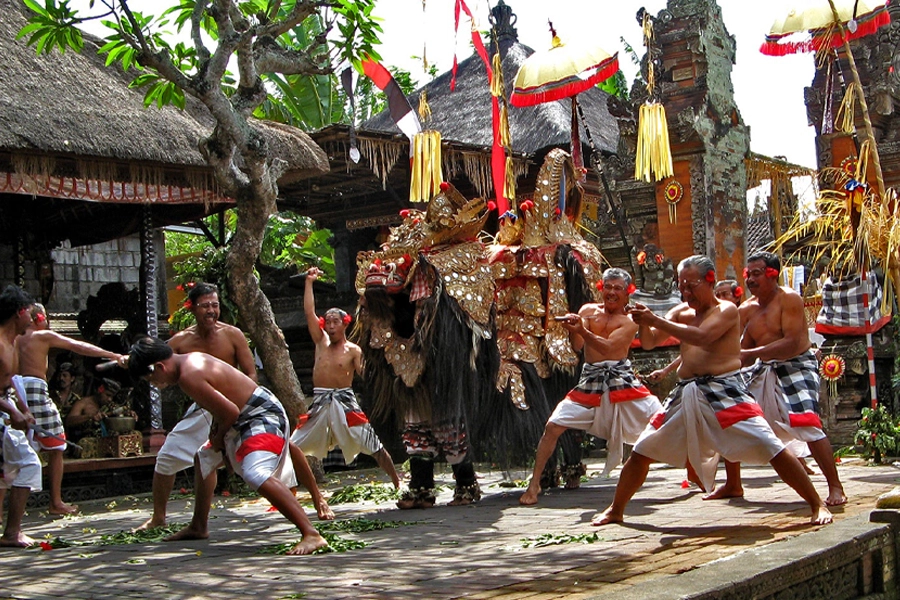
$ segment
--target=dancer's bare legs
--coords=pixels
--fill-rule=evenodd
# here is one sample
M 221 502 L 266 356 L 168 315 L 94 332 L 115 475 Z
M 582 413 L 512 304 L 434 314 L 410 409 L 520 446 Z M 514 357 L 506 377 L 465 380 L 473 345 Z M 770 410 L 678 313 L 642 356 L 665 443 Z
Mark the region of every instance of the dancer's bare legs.
M 62 481 L 64 472 L 63 452 L 59 450 L 51 450 L 47 452 L 49 484 L 50 504 L 48 510 L 49 514 L 58 515 L 76 514 L 79 510 L 78 506 L 65 503 L 62 499 L 61 494 Z
M 548 421 L 536 452 L 534 470 L 528 487 L 524 493 L 519 497 L 519 503 L 523 505 L 532 505 L 537 504 L 540 491 L 540 479 L 546 464 L 556 449 L 558 438 L 568 429 Z
M 9 496 L 9 508 L 5 530 L 0 540 L 0 547 L 11 547 L 26 548 L 34 545 L 36 541 L 22 532 L 21 527 L 27 500 L 31 490 L 26 487 L 12 487 Z
M 300 449 L 300 448 L 291 443 L 289 447 L 291 459 L 299 484 L 306 488 L 310 494 L 318 516 L 319 520 L 333 520 L 335 516 L 333 511 L 327 503 L 318 486 L 313 472 L 306 457 Z
M 163 541 L 171 541 L 205 539 L 209 537 L 208 530 L 208 521 L 212 500 L 217 482 L 217 469 L 213 469 L 207 477 L 203 479 L 198 457 L 194 457 L 195 480 L 195 500 L 193 516 L 190 524 L 174 534 L 168 537 Z
M 744 491 L 742 487 L 740 463 L 725 460 L 726 482 L 711 493 L 703 496 L 702 500 L 708 500 L 728 498 L 738 498 L 743 497 Z
M 377 463 L 385 472 L 389 477 L 395 489 L 400 489 L 400 481 L 391 457 L 386 449 L 383 447 L 373 455 Z
M 166 525 L 167 505 L 177 475 L 164 475 L 158 472 L 154 471 L 152 486 L 153 514 L 150 518 L 134 530 L 136 531 L 143 530 Z
M 622 522 L 624 518 L 624 508 L 633 496 L 640 488 L 646 479 L 652 460 L 648 457 L 644 456 L 632 451 L 632 452 L 622 469 L 612 504 L 604 511 L 594 516 L 591 525 L 600 526 L 612 523 Z
M 789 449 L 784 449 L 771 459 L 770 463 L 782 480 L 795 490 L 809 505 L 812 513 L 810 523 L 815 524 L 826 524 L 832 522 L 833 516 L 822 501 L 810 479 L 798 462 L 794 454 Z
M 834 506 L 846 504 L 847 499 L 840 481 L 834 459 L 832 447 L 827 437 L 808 443 L 810 451 L 826 479 L 829 489 L 829 493 L 825 501 L 826 506 Z
M 322 547 L 327 546 L 327 542 L 319 533 L 311 523 L 290 489 L 275 477 L 270 477 L 259 487 L 258 492 L 265 498 L 301 531 L 302 540 L 287 553 L 291 555 L 307 555 Z

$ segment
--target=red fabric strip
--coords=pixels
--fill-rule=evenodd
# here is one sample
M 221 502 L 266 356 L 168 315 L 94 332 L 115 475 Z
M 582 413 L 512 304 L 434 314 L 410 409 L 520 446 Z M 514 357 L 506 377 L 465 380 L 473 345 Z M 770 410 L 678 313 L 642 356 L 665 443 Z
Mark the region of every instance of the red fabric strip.
M 309 414 L 303 414 L 299 416 L 297 420 L 297 424 L 295 429 L 299 429 L 308 422 L 309 418 Z
M 818 333 L 840 335 L 856 335 L 861 336 L 867 333 L 865 326 L 853 327 L 836 326 L 817 322 L 815 326 L 815 332 Z M 885 315 L 880 319 L 871 325 L 870 332 L 874 333 L 886 325 L 890 320 L 890 315 Z
M 791 427 L 811 427 L 822 428 L 822 424 L 819 416 L 814 413 L 804 413 L 800 414 L 789 414 L 789 423 Z
M 601 396 L 597 394 L 590 394 L 573 389 L 566 395 L 566 399 L 585 406 L 596 407 L 600 405 L 601 401 Z
M 610 403 L 617 403 L 636 400 L 650 396 L 653 394 L 643 385 L 636 388 L 627 388 L 619 390 L 610 390 Z
M 651 426 L 658 430 L 662 425 L 665 419 L 666 413 L 663 409 L 654 415 L 649 422 Z
M 244 441 L 236 451 L 236 458 L 241 462 L 247 454 L 256 451 L 267 451 L 277 455 L 281 454 L 283 450 L 285 442 L 284 437 L 269 433 L 262 433 L 253 436 Z
M 725 429 L 736 423 L 758 416 L 763 417 L 764 414 L 760 406 L 754 402 L 741 402 L 729 408 L 716 412 L 716 417 L 723 429 Z
M 354 412 L 345 413 L 346 421 L 348 426 L 352 427 L 365 424 L 369 422 L 366 416 L 363 412 L 358 412 L 354 411 Z

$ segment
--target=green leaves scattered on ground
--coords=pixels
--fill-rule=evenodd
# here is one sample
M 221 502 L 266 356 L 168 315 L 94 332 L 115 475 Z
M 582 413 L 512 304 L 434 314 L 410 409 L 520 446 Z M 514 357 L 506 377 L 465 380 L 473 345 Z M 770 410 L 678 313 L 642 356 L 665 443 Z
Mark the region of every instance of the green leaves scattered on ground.
M 328 542 L 328 546 L 317 549 L 312 554 L 316 555 L 360 549 L 366 547 L 367 543 L 357 540 L 345 539 L 333 533 L 322 532 L 322 537 Z M 297 544 L 302 540 L 295 540 L 295 541 L 264 547 L 258 551 L 261 554 L 266 554 L 285 555 Z
M 386 521 L 360 518 L 342 520 L 324 521 L 313 524 L 320 533 L 330 532 L 359 533 L 371 531 L 376 531 L 388 528 L 395 528 L 403 526 L 416 524 L 416 522 L 396 521 Z
M 316 550 L 313 554 L 321 554 L 341 552 L 365 548 L 369 544 L 359 540 L 342 538 L 335 532 L 348 533 L 360 533 L 416 524 L 415 522 L 397 521 L 385 521 L 362 518 L 355 518 L 351 519 L 319 522 L 314 524 L 316 528 L 329 544 L 327 547 Z M 291 542 L 264 547 L 259 552 L 263 554 L 285 555 L 301 540 L 296 540 Z
M 521 538 L 523 548 L 532 548 L 573 543 L 589 544 L 604 540 L 595 532 L 592 533 L 570 534 L 555 534 L 547 533 L 529 538 Z
M 167 537 L 179 531 L 187 525 L 184 524 L 170 524 L 166 525 L 137 531 L 121 531 L 114 534 L 107 534 L 101 535 L 98 544 L 101 545 L 122 545 L 140 543 L 154 543 L 161 542 Z
M 370 501 L 377 503 L 400 499 L 400 492 L 391 485 L 385 484 L 353 484 L 335 491 L 328 500 L 329 504 L 334 505 L 353 502 Z
M 526 479 L 517 479 L 515 480 L 509 480 L 501 481 L 497 486 L 504 488 L 527 488 L 530 482 Z

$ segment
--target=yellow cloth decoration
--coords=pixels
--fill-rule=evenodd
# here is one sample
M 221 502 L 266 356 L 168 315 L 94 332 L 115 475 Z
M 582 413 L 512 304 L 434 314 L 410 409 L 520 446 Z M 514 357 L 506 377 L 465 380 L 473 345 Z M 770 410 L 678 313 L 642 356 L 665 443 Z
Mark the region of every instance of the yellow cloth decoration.
M 434 130 L 425 130 L 415 135 L 413 141 L 413 150 L 410 191 L 410 202 L 428 202 L 440 191 L 440 185 L 443 180 L 441 150 L 441 136 L 439 132 Z
M 640 108 L 637 146 L 634 178 L 643 180 L 648 182 L 672 176 L 674 171 L 669 141 L 667 121 L 663 105 L 656 102 L 643 104 Z

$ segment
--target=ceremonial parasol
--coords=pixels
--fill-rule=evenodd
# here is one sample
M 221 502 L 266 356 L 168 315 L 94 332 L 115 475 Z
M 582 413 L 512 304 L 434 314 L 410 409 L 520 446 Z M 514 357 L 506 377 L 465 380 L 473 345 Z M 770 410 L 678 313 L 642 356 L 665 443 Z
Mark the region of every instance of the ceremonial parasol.
M 592 162 L 605 188 L 609 209 L 613 214 L 625 247 L 628 248 L 627 237 L 601 166 L 600 158 L 576 96 L 612 77 L 619 71 L 617 53 L 611 55 L 596 44 L 583 42 L 563 43 L 550 22 L 552 41 L 550 49 L 533 53 L 521 64 L 514 81 L 514 88 L 510 98 L 510 104 L 515 107 L 526 107 L 571 98 L 572 111 L 571 134 L 571 152 L 576 169 L 583 168 L 579 130 L 579 114 L 592 151 Z
M 863 0 L 807 0 L 805 7 L 791 9 L 785 17 L 776 20 L 760 49 L 763 54 L 778 56 L 800 52 L 825 52 L 842 47 L 849 61 L 853 82 L 848 90 L 845 102 L 849 117 L 848 121 L 852 122 L 852 99 L 857 94 L 864 122 L 866 142 L 862 146 L 871 153 L 877 186 L 877 196 L 880 202 L 886 198 L 882 169 L 865 96 L 849 41 L 875 33 L 879 28 L 890 24 L 890 16 L 886 7 L 889 0 L 870 2 Z M 877 403 L 873 344 L 869 314 L 869 276 L 867 262 L 864 258 L 859 264 L 865 284 L 862 298 L 865 321 L 871 401 L 873 408 Z M 866 157 L 860 152 L 860 161 L 865 162 Z M 861 172 L 858 179 L 864 179 L 865 174 Z
M 890 24 L 890 17 L 886 7 L 888 1 L 844 0 L 805 0 L 804 6 L 790 9 L 786 16 L 776 20 L 760 49 L 763 54 L 778 56 L 800 52 L 810 52 L 842 47 L 846 53 L 857 91 L 865 125 L 865 132 L 872 154 L 879 195 L 883 196 L 885 191 L 881 167 L 868 109 L 855 61 L 849 45 L 850 40 L 875 33 L 879 28 Z

